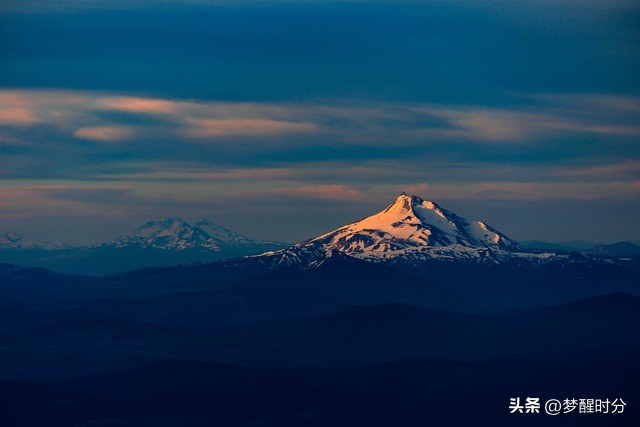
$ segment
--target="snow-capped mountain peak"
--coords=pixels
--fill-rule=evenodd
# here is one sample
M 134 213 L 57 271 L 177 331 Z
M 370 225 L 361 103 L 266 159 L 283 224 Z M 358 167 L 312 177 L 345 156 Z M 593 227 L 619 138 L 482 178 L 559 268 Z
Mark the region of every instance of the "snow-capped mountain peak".
M 115 242 L 115 246 L 120 247 L 124 247 L 135 246 L 144 248 L 157 249 L 185 250 L 195 248 L 199 248 L 213 250 L 218 250 L 218 246 L 214 240 L 205 232 L 191 225 L 181 218 L 168 218 L 158 221 L 150 221 L 144 224 L 127 235 L 121 237 Z
M 388 206 L 380 212 L 344 226 L 330 232 L 282 250 L 263 254 L 265 261 L 276 265 L 289 264 L 312 264 L 314 260 L 321 258 L 333 250 L 357 258 L 373 261 L 401 261 L 418 262 L 430 260 L 453 262 L 457 261 L 472 262 L 499 262 L 506 259 L 536 257 L 541 259 L 549 254 L 534 254 L 512 239 L 481 221 L 469 220 L 443 208 L 433 201 L 425 200 L 417 196 L 402 193 Z
M 469 248 L 482 248 L 512 250 L 525 250 L 518 243 L 482 222 L 467 220 L 441 207 L 434 202 L 403 193 L 383 211 L 308 241 L 313 244 L 320 243 L 328 249 L 337 249 L 349 254 L 374 254 L 457 245 Z

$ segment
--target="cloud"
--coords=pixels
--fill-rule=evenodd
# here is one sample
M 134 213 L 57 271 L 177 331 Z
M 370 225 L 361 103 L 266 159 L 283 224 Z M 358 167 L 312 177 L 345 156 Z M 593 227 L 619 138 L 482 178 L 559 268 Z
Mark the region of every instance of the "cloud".
M 636 180 L 640 179 L 640 161 L 626 161 L 622 162 L 605 164 L 589 165 L 573 167 L 556 168 L 549 172 L 549 175 L 557 178 L 561 178 L 565 180 L 572 179 L 595 181 L 623 181 Z
M 256 138 L 282 135 L 323 136 L 325 143 L 368 146 L 413 146 L 437 142 L 458 141 L 524 144 L 554 137 L 588 135 L 634 138 L 640 138 L 640 98 L 607 95 L 580 96 L 557 94 L 530 95 L 534 102 L 514 109 L 430 104 L 401 104 L 379 103 L 367 104 L 338 100 L 319 103 L 252 103 L 174 100 L 142 97 L 112 96 L 108 94 L 76 91 L 33 91 L 0 90 L 3 107 L 0 111 L 0 124 L 19 127 L 36 123 L 53 127 L 77 137 L 105 141 L 116 141 L 138 137 L 173 136 L 184 141 L 230 137 Z M 132 122 L 136 115 L 156 117 L 153 126 L 142 127 Z M 128 117 L 111 113 L 123 112 Z
M 11 184 L 0 186 L 0 218 L 14 218 L 86 215 L 91 216 L 112 216 L 131 208 L 133 187 L 126 185 L 91 185 L 74 183 L 34 184 L 26 184 L 19 185 Z M 109 205 L 110 209 L 104 209 L 104 205 Z
M 271 189 L 261 192 L 262 196 L 267 195 L 270 197 L 277 196 L 285 196 L 289 198 L 299 198 L 342 201 L 363 201 L 372 200 L 371 196 L 354 187 L 336 184 L 330 185 L 322 185 L 306 186 Z
M 638 180 L 640 164 L 632 159 L 640 155 L 640 99 L 628 96 L 600 95 L 533 94 L 513 108 L 464 105 L 448 105 L 330 100 L 294 103 L 226 102 L 166 99 L 99 92 L 31 90 L 0 90 L 4 110 L 20 110 L 21 114 L 9 114 L 13 122 L 0 126 L 0 176 L 7 178 L 35 178 L 132 182 L 202 182 L 211 180 L 261 188 L 316 188 L 318 197 L 339 197 L 337 188 L 320 186 L 344 185 L 354 190 L 370 184 L 393 194 L 407 186 L 426 182 L 433 192 L 443 185 L 512 181 L 521 182 L 533 181 L 563 184 L 585 182 L 611 183 Z M 36 121 L 28 125 L 18 124 L 17 116 Z M 599 195 L 607 194 L 604 186 L 593 189 Z M 311 194 L 312 190 L 298 190 L 298 196 Z M 512 190 L 486 188 L 487 193 Z M 92 145 L 86 141 L 105 142 Z M 522 187 L 517 194 L 527 194 Z
M 176 111 L 178 104 L 169 100 L 134 97 L 108 97 L 106 98 L 100 99 L 99 104 L 100 105 L 107 109 L 139 113 L 170 113 Z
M 25 125 L 30 125 L 39 122 L 38 118 L 33 112 L 26 108 L 14 107 L 12 108 L 0 108 L 0 125 L 16 125 L 20 126 Z
M 474 182 L 434 184 L 430 183 L 419 183 L 403 187 L 408 192 L 436 200 L 493 201 L 543 201 L 566 200 L 594 201 L 609 200 L 634 200 L 640 197 L 640 180 L 635 181 L 591 182 L 515 182 L 511 181 L 491 182 Z
M 192 127 L 186 129 L 184 133 L 187 137 L 198 138 L 216 138 L 226 136 L 247 136 L 258 137 L 289 134 L 294 133 L 305 133 L 312 132 L 318 129 L 318 126 L 312 123 L 300 123 L 274 120 L 264 119 L 240 118 L 233 119 L 194 119 L 187 121 Z
M 182 168 L 164 165 L 166 166 L 155 167 L 151 170 L 125 176 L 120 178 L 135 180 L 140 180 L 161 181 L 165 180 L 172 181 L 200 181 L 204 180 L 211 181 L 268 181 L 292 179 L 304 175 L 304 170 L 295 167 L 287 168 L 244 168 L 217 170 L 213 170 L 210 168 Z
M 102 141 L 122 141 L 131 139 L 135 137 L 136 133 L 134 129 L 130 127 L 118 126 L 97 126 L 93 127 L 84 127 L 79 129 L 74 132 L 74 136 L 78 138 Z
M 467 107 L 456 108 L 416 107 L 415 110 L 430 116 L 442 118 L 450 125 L 445 128 L 418 128 L 410 133 L 417 136 L 448 139 L 457 138 L 487 142 L 506 142 L 517 143 L 528 142 L 537 138 L 558 135 L 583 134 L 593 134 L 640 137 L 640 127 L 637 123 L 640 111 L 634 109 L 636 99 L 627 99 L 628 105 L 632 107 L 626 111 L 635 113 L 633 119 L 626 122 L 616 122 L 615 118 L 604 115 L 597 117 L 596 112 L 602 110 L 603 105 L 595 104 L 593 110 L 584 111 L 580 105 L 581 99 L 577 97 L 575 104 L 567 105 L 562 108 L 539 107 L 528 111 L 512 111 L 499 108 Z
M 127 185 L 106 186 L 104 185 L 73 185 L 65 184 L 63 185 L 48 185 L 32 186 L 24 188 L 22 190 L 36 193 L 48 199 L 59 200 L 65 200 L 89 203 L 110 204 L 119 199 L 130 194 L 133 190 L 133 186 Z

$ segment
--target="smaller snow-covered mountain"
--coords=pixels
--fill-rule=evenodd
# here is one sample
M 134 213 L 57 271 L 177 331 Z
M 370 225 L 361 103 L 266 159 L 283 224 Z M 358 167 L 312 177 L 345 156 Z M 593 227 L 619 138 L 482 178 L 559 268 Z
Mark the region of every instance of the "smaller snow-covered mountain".
M 48 250 L 46 251 L 68 249 L 70 247 L 62 243 L 57 242 L 41 241 L 30 240 L 24 239 L 21 235 L 12 232 L 0 235 L 0 249 L 34 250 Z
M 273 245 L 273 242 L 266 242 L 252 239 L 216 224 L 205 218 L 192 225 L 180 218 L 168 218 L 160 221 L 150 221 L 130 233 L 119 238 L 110 245 L 120 248 L 126 248 L 133 247 L 147 249 L 172 250 L 183 251 L 192 249 L 218 252 L 230 247 L 242 247 Z
M 513 260 L 543 262 L 548 259 L 555 258 L 557 254 L 534 252 L 483 222 L 465 219 L 431 201 L 425 200 L 417 196 L 402 193 L 395 201 L 382 211 L 358 221 L 346 225 L 328 233 L 279 251 L 274 251 L 259 255 L 265 263 L 273 265 L 313 265 L 314 261 L 336 251 L 356 258 L 377 262 L 389 261 L 417 263 L 427 261 L 496 263 Z

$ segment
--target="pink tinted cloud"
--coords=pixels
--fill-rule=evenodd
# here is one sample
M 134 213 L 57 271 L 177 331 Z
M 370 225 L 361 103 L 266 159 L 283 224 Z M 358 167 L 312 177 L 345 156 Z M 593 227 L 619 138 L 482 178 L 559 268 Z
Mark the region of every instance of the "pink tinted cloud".
M 473 183 L 436 183 L 432 184 L 418 183 L 402 187 L 405 192 L 433 200 L 514 200 L 531 201 L 554 200 L 578 200 L 593 201 L 609 199 L 624 200 L 640 197 L 640 181 L 578 182 L 492 182 L 488 181 Z
M 129 176 L 129 178 L 147 180 L 174 180 L 179 181 L 202 180 L 213 181 L 217 180 L 224 181 L 251 181 L 282 180 L 297 177 L 301 174 L 301 170 L 296 168 L 251 168 L 231 169 L 215 171 L 199 168 L 178 168 L 164 167 L 160 169 Z
M 114 97 L 112 98 L 104 98 L 100 99 L 100 104 L 109 109 L 113 109 L 122 111 L 144 113 L 171 113 L 178 110 L 178 104 L 168 100 L 134 97 Z
M 511 182 L 501 183 L 485 183 L 471 186 L 475 188 L 473 198 L 503 199 L 510 200 L 539 200 L 552 199 L 599 200 L 611 198 L 620 199 L 626 199 L 638 197 L 638 189 L 636 183 L 632 182 L 615 182 L 588 183 L 532 183 L 528 182 L 520 183 Z
M 101 141 L 121 141 L 129 139 L 135 136 L 135 130 L 129 127 L 119 126 L 97 126 L 93 127 L 84 127 L 77 130 L 74 134 L 75 137 L 82 139 L 87 139 Z
M 352 201 L 357 200 L 363 201 L 372 199 L 370 196 L 353 187 L 336 184 L 331 185 L 325 185 L 307 186 L 283 188 L 268 190 L 267 193 L 274 195 L 326 200 L 348 200 Z
M 640 161 L 629 161 L 610 164 L 606 164 L 582 167 L 568 168 L 560 168 L 555 171 L 557 176 L 578 178 L 582 179 L 587 178 L 591 180 L 621 180 L 636 179 L 640 177 Z
M 27 108 L 19 107 L 11 107 L 7 108 L 0 108 L 0 124 L 17 125 L 30 125 L 39 122 L 40 120 L 35 113 Z
M 432 193 L 432 186 L 428 184 L 424 183 L 419 183 L 421 184 L 416 184 L 412 185 L 404 186 L 399 189 L 399 191 L 403 191 L 408 194 L 412 195 L 416 195 L 422 197 L 427 197 L 428 199 L 430 193 Z
M 44 213 L 48 215 L 66 208 L 69 204 L 68 202 L 52 199 L 47 197 L 37 188 L 25 186 L 8 186 L 4 187 L 0 186 L 0 217 L 20 217 L 31 216 Z
M 228 118 L 226 119 L 191 119 L 187 122 L 192 126 L 185 131 L 186 136 L 194 138 L 213 138 L 227 136 L 270 136 L 294 133 L 304 133 L 311 132 L 319 128 L 316 124 L 305 122 L 292 122 L 268 119 L 254 118 Z

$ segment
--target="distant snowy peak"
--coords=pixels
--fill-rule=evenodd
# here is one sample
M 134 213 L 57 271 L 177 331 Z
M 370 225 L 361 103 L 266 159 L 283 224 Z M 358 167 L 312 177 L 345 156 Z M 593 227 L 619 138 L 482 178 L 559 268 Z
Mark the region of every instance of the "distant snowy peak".
M 149 221 L 129 234 L 121 237 L 114 242 L 115 247 L 137 247 L 151 249 L 176 250 L 183 250 L 196 249 L 213 251 L 217 252 L 231 246 L 256 246 L 268 243 L 254 240 L 218 225 L 205 218 L 192 225 L 180 218 L 168 218 L 161 221 Z
M 149 221 L 129 234 L 118 238 L 114 244 L 118 247 L 128 247 L 135 246 L 145 248 L 183 250 L 197 248 L 213 250 L 219 250 L 218 246 L 211 236 L 199 229 L 190 225 L 190 224 L 180 218 L 169 218 L 159 221 Z
M 27 249 L 32 250 L 36 249 L 45 250 L 58 250 L 67 249 L 70 247 L 60 242 L 39 241 L 35 241 L 24 239 L 21 235 L 12 232 L 0 235 L 0 249 Z

